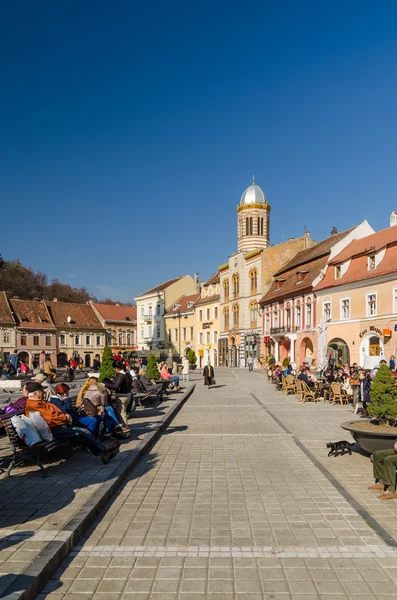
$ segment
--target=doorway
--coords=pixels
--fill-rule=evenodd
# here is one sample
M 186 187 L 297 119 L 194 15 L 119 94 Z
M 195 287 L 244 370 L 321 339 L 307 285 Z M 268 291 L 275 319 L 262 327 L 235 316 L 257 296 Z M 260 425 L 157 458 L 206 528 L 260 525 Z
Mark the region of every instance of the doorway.
M 381 350 L 380 341 L 378 337 L 377 336 L 373 336 L 369 338 L 369 356 L 379 356 L 381 355 L 380 350 Z

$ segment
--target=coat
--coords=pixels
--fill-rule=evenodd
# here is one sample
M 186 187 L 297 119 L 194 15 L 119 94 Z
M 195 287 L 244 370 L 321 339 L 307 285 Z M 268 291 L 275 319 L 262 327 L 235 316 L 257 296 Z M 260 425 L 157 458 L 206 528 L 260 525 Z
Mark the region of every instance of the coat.
M 183 359 L 183 363 L 182 374 L 184 375 L 188 375 L 189 373 L 189 360 L 186 358 Z
M 48 402 L 36 400 L 28 398 L 27 403 L 25 409 L 25 415 L 29 417 L 30 412 L 39 412 L 49 426 L 53 427 L 61 425 L 64 426 L 68 426 L 70 422 L 66 415 L 58 408 L 54 405 Z
M 358 401 L 361 402 L 370 403 L 371 401 L 370 396 L 371 384 L 367 378 L 365 378 L 360 380 L 360 384 L 358 396 Z
M 204 368 L 203 372 L 204 380 L 204 385 L 208 386 L 213 384 L 214 374 L 214 370 L 211 364 L 209 367 L 207 364 Z

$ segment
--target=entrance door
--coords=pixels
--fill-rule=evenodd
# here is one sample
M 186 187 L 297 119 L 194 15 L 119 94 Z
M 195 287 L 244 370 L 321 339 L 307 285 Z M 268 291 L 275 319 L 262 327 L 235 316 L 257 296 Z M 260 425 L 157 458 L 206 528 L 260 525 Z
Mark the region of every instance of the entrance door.
M 380 356 L 380 347 L 379 338 L 374 336 L 369 339 L 369 355 L 372 356 Z
M 91 356 L 90 354 L 86 354 L 85 359 L 85 366 L 86 368 L 90 368 L 91 366 Z

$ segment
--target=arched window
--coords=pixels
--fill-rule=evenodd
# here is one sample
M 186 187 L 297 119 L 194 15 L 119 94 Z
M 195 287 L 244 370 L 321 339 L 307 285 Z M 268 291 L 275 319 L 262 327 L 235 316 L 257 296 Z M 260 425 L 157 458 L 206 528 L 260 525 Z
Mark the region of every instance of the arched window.
M 118 344 L 122 346 L 123 344 L 124 346 L 124 332 L 121 330 L 119 330 L 118 335 Z
M 253 218 L 251 217 L 249 218 L 250 224 L 250 235 L 253 235 Z
M 257 222 L 257 234 L 263 236 L 264 232 L 264 221 L 263 217 L 258 217 Z
M 233 290 L 233 296 L 234 298 L 238 298 L 239 296 L 239 276 L 240 275 L 236 274 L 232 276 Z
M 248 235 L 253 235 L 253 217 L 246 217 L 245 223 L 246 227 L 246 229 L 245 233 L 248 237 Z
M 257 292 L 257 278 L 258 276 L 257 269 L 251 269 L 249 273 L 251 292 L 252 294 L 256 294 Z
M 250 315 L 250 321 L 251 327 L 254 326 L 256 326 L 257 320 L 257 302 L 254 300 L 252 300 L 249 305 Z
M 234 304 L 232 309 L 233 311 L 233 327 L 235 328 L 239 328 L 239 306 L 238 304 Z
M 224 300 L 225 302 L 229 301 L 229 281 L 230 280 L 226 279 L 223 281 L 224 295 Z
M 131 346 L 132 344 L 132 332 L 129 330 L 127 330 L 126 338 L 127 344 L 127 346 Z
M 227 307 L 225 307 L 223 311 L 224 319 L 224 329 L 225 331 L 229 329 L 229 308 Z

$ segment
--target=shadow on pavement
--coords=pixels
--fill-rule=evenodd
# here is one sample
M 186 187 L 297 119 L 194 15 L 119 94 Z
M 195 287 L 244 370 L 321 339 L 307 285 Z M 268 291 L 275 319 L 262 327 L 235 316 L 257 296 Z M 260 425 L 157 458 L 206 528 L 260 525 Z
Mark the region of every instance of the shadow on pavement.
M 182 431 L 186 431 L 188 428 L 188 426 L 184 425 L 182 426 L 169 426 L 166 431 L 163 432 L 163 436 L 178 432 Z

